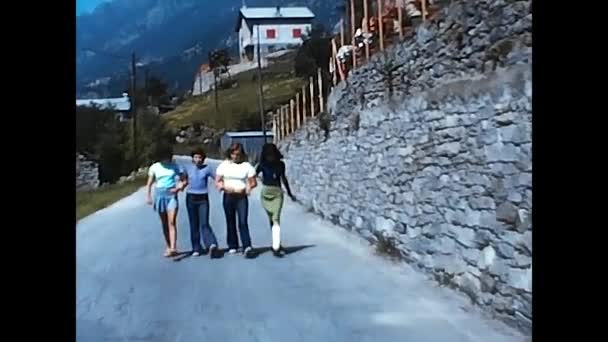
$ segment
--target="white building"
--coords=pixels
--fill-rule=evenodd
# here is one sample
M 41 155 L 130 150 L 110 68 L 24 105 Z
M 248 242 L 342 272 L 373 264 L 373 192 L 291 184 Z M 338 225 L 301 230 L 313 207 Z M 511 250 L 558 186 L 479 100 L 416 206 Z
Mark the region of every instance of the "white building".
M 101 109 L 110 109 L 115 111 L 117 116 L 120 120 L 124 120 L 131 109 L 131 103 L 128 94 L 124 93 L 123 97 L 115 98 L 89 99 L 76 99 L 76 106 L 86 106 L 91 107 L 96 106 Z
M 298 46 L 302 43 L 301 36 L 311 30 L 312 26 L 312 22 L 315 16 L 309 8 L 305 7 L 268 7 L 250 8 L 244 7 L 240 9 L 237 23 L 235 31 L 238 32 L 239 50 L 239 56 L 242 63 L 256 60 L 257 56 L 257 45 L 259 37 L 260 50 L 262 58 L 265 54 L 283 49 L 294 48 Z

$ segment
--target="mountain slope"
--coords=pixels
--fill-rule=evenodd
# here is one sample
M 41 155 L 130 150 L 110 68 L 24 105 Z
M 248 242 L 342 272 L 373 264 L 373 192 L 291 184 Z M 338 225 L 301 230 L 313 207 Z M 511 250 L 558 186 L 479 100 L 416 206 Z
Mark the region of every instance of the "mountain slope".
M 220 47 L 229 47 L 233 53 L 237 50 L 235 44 L 229 44 L 237 38 L 234 29 L 238 11 L 242 5 L 242 0 L 203 1 L 199 0 L 116 0 L 102 4 L 91 13 L 77 17 L 77 96 L 81 97 L 91 92 L 98 96 L 114 96 L 125 90 L 129 83 L 129 55 L 135 51 L 139 61 L 145 64 L 151 73 L 163 77 L 169 83 L 173 91 L 184 91 L 190 88 L 198 65 L 204 62 L 208 51 Z M 246 6 L 309 6 L 317 17 L 317 22 L 329 26 L 337 19 L 337 13 L 334 9 L 339 0 L 306 0 L 296 1 L 274 0 L 248 0 Z M 86 87 L 96 80 L 103 80 L 92 87 Z M 120 55 L 127 58 L 120 59 L 106 54 Z

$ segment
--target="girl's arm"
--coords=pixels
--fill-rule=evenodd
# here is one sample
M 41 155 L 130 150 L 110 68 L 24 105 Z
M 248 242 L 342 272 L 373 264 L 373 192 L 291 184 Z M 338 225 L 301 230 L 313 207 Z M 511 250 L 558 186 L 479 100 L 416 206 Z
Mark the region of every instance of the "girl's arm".
M 257 174 L 256 169 L 251 166 L 250 164 L 250 169 L 247 175 L 247 179 L 246 194 L 250 194 L 253 189 L 257 186 L 257 182 L 256 178 Z
M 248 195 L 256 186 L 257 188 L 257 183 L 256 176 L 254 176 L 247 179 L 247 187 L 246 189 Z
M 151 195 L 152 185 L 153 185 L 155 181 L 155 177 L 153 173 L 150 173 L 148 177 L 147 183 L 146 202 L 148 205 L 152 204 L 152 199 Z
M 282 164 L 282 168 L 281 177 L 283 183 L 285 187 L 289 197 L 294 201 L 296 201 L 296 199 L 294 195 L 292 194 L 287 177 L 286 176 L 284 164 Z
M 176 193 L 182 191 L 186 188 L 189 183 L 188 184 L 188 179 L 187 174 L 182 173 L 182 174 L 179 175 L 179 181 L 177 186 L 175 190 Z
M 216 177 L 216 173 L 214 169 L 210 166 L 207 167 L 209 167 L 209 171 L 207 177 L 213 181 L 215 181 Z
M 188 175 L 185 173 L 180 176 L 180 179 L 182 183 L 183 189 L 185 189 L 188 185 L 189 184 Z
M 186 188 L 189 183 L 188 178 L 188 174 L 185 168 L 180 166 L 179 169 L 179 181 L 181 182 L 181 186 L 179 186 L 179 191 L 182 191 Z
M 215 184 L 218 190 L 222 191 L 223 189 L 224 191 L 224 183 L 223 176 L 224 170 L 223 172 L 224 165 L 222 162 L 217 168 L 214 173 L 215 175 Z
M 224 183 L 223 176 L 219 175 L 216 175 L 215 182 L 215 186 L 216 184 L 217 189 L 221 191 L 224 190 Z

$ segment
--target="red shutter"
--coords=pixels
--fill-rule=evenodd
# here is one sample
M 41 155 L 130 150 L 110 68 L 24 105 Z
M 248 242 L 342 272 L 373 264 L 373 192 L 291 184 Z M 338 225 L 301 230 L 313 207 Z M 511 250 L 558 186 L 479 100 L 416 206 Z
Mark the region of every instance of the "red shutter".
M 297 28 L 299 29 L 293 29 L 293 37 L 296 38 L 300 38 L 301 36 L 301 29 Z
M 276 31 L 273 29 L 267 29 L 266 32 L 266 37 L 269 39 L 274 39 L 276 36 Z

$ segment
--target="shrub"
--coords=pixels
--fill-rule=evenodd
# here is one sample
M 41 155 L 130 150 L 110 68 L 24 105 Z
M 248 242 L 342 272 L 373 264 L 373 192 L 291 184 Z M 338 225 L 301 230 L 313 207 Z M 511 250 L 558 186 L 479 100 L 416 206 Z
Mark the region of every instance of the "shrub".
M 307 78 L 311 76 L 316 77 L 318 68 L 322 68 L 323 74 L 329 73 L 327 62 L 331 56 L 331 52 L 330 45 L 331 37 L 322 25 L 315 26 L 315 27 L 302 38 L 303 42 L 297 52 L 295 59 L 295 64 L 294 69 L 296 76 Z
M 120 121 L 111 110 L 104 110 L 94 107 L 77 107 L 76 134 L 77 138 L 76 151 L 91 156 L 99 162 L 100 183 L 112 183 L 141 166 L 149 165 L 157 159 L 158 150 L 164 146 L 171 146 L 173 137 L 170 131 L 162 121 L 159 116 L 152 113 L 142 112 L 138 115 L 137 136 L 137 153 L 133 154 L 133 147 L 132 120 Z

